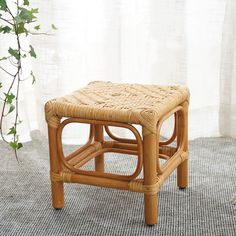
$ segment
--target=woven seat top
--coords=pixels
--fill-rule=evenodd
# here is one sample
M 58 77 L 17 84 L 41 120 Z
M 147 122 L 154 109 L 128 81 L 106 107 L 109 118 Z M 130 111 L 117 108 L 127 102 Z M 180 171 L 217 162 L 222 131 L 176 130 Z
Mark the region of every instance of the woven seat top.
M 45 104 L 46 121 L 53 126 L 56 121 L 55 117 L 70 117 L 94 120 L 108 121 L 130 123 L 135 124 L 139 124 L 147 128 L 148 130 L 153 131 L 155 128 L 159 119 L 180 104 L 189 99 L 189 92 L 187 88 L 179 85 L 171 86 L 148 85 L 134 84 L 122 84 L 107 82 L 95 81 L 83 88 L 74 92 L 69 95 L 51 100 Z

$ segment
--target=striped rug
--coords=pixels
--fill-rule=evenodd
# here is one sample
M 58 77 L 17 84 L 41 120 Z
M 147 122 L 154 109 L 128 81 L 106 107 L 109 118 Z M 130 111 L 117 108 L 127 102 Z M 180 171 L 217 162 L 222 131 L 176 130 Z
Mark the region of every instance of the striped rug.
M 49 173 L 48 147 L 46 141 L 40 136 L 34 134 L 34 141 L 26 144 L 20 154 L 21 163 L 17 164 L 11 152 L 1 142 L 0 163 L 0 236 L 17 235 L 25 236 L 58 235 L 123 235 L 164 235 L 168 236 L 189 235 L 236 236 L 236 217 L 232 202 L 236 200 L 233 196 L 236 192 L 236 140 L 227 138 L 201 138 L 190 142 L 190 152 L 189 187 L 185 190 L 179 190 L 176 186 L 176 173 L 172 174 L 161 189 L 159 196 L 159 212 L 158 225 L 149 228 L 144 224 L 143 213 L 143 198 L 142 194 L 75 184 L 65 185 L 65 208 L 59 211 L 55 210 L 51 207 Z M 108 155 L 106 168 L 111 171 L 124 172 L 134 170 L 135 158 L 122 155 Z M 87 168 L 91 168 L 94 163 L 90 163 Z M 66 146 L 67 151 L 74 147 Z

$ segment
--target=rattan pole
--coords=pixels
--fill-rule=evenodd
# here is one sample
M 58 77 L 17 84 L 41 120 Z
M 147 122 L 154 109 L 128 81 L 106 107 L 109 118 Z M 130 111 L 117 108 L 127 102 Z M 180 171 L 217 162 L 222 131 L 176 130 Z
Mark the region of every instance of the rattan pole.
M 170 144 L 176 139 L 177 133 L 176 134 L 177 126 L 177 115 L 178 114 L 174 113 L 174 128 L 171 138 L 169 138 L 169 139 L 165 141 L 159 142 L 159 146 L 169 145 Z
M 82 161 L 90 155 L 95 152 L 102 149 L 102 148 L 101 144 L 95 141 L 94 143 L 89 145 L 84 151 L 70 159 L 68 162 L 70 164 L 74 166 L 81 162 Z
M 105 178 L 101 177 L 89 176 L 77 174 L 69 174 L 68 179 L 70 180 L 68 182 L 65 178 L 64 182 L 75 183 L 86 184 L 96 186 L 112 188 L 118 189 L 129 190 L 129 181 L 118 180 Z M 65 174 L 65 176 L 68 175 L 68 174 Z
M 60 165 L 57 150 L 57 137 L 56 139 L 57 133 L 57 129 L 52 127 L 48 126 L 49 147 L 50 155 L 50 168 L 51 172 L 58 173 L 59 173 L 61 168 Z M 52 204 L 55 209 L 60 209 L 64 207 L 64 189 L 63 182 L 55 182 L 51 180 L 52 201 Z
M 102 154 L 98 155 L 95 159 L 95 170 L 97 171 L 104 172 L 104 154 Z M 95 132 L 94 141 L 103 142 L 104 139 L 103 134 L 103 126 L 101 125 L 94 125 L 95 127 Z
M 135 139 L 131 139 L 121 138 L 114 135 L 111 131 L 107 125 L 103 126 L 105 127 L 105 130 L 109 137 L 118 142 L 124 143 L 135 144 L 137 143 L 137 140 Z
M 76 150 L 71 153 L 67 156 L 64 158 L 68 161 L 71 160 L 73 158 L 78 155 L 85 150 L 90 146 L 94 137 L 94 128 L 92 124 L 90 124 L 90 129 L 89 138 L 87 142 L 83 146 Z M 68 123 L 69 119 L 68 119 L 61 123 L 61 125 L 59 127 L 58 131 L 59 137 L 61 137 L 63 129 Z M 61 145 L 61 140 L 58 140 L 58 145 Z
M 156 163 L 157 155 L 156 157 L 157 151 L 157 141 L 159 142 L 159 138 L 157 139 L 157 135 L 152 133 L 143 136 L 144 156 L 144 163 L 143 161 L 144 169 L 144 184 L 147 185 L 152 185 L 156 183 L 157 182 L 156 173 Z M 148 225 L 153 225 L 157 223 L 157 194 L 149 195 L 151 194 L 144 194 L 144 199 L 145 223 Z
M 181 121 L 179 122 L 178 120 L 178 134 L 182 129 L 183 135 L 183 141 L 184 151 L 187 152 L 188 152 L 188 102 L 184 102 L 186 103 L 183 103 L 184 112 L 183 116 L 181 113 L 180 118 L 177 119 Z M 188 159 L 187 159 L 181 163 L 177 168 L 177 186 L 181 189 L 183 189 L 187 187 L 188 183 Z
M 130 150 L 138 151 L 138 147 L 137 144 L 121 143 L 122 142 L 112 141 L 105 141 L 103 144 L 103 148 L 110 147 L 117 148 L 121 149 Z

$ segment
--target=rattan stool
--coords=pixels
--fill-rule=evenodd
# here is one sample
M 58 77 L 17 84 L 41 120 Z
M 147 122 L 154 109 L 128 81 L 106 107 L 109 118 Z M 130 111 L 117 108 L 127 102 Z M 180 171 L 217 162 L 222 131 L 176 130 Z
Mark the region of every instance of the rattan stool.
M 145 220 L 146 224 L 152 225 L 157 223 L 157 194 L 165 179 L 177 168 L 177 184 L 179 188 L 186 188 L 188 179 L 188 146 L 187 127 L 189 92 L 187 88 L 183 86 L 166 86 L 131 84 L 117 84 L 109 82 L 101 82 L 97 81 L 91 83 L 86 87 L 67 96 L 51 100 L 46 103 L 45 108 L 46 120 L 48 124 L 50 156 L 50 169 L 53 207 L 57 209 L 63 208 L 64 204 L 64 194 L 63 183 L 78 183 L 99 186 L 144 193 L 144 198 Z M 63 128 L 70 123 L 83 123 L 90 124 L 90 131 L 89 138 L 86 144 L 75 151 L 66 156 L 64 155 L 61 141 Z M 121 175 L 113 173 L 107 173 L 104 169 L 104 153 L 109 152 L 137 155 L 137 165 L 133 175 Z M 171 116 L 175 116 L 175 124 L 173 134 L 167 141 L 160 141 L 160 130 L 163 122 Z M 112 132 L 110 127 L 121 127 L 130 130 L 134 135 L 135 139 L 123 138 L 119 137 Z M 92 159 L 93 157 L 95 161 L 95 171 L 81 169 L 82 166 Z M 141 135 L 135 127 L 134 124 L 142 126 Z M 104 140 L 104 131 L 112 140 L 108 141 Z M 164 159 L 165 163 L 161 165 L 159 159 Z M 140 178 L 140 173 L 143 169 L 143 178 Z

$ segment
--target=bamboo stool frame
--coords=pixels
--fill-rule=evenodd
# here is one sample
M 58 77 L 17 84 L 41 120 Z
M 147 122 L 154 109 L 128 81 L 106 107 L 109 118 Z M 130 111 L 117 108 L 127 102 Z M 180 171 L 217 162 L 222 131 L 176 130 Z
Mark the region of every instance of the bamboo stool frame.
M 159 119 L 156 129 L 156 133 L 146 133 L 143 126 L 142 136 L 138 131 L 131 123 L 117 122 L 77 118 L 67 118 L 58 124 L 57 128 L 48 124 L 49 145 L 50 155 L 50 170 L 53 208 L 62 209 L 64 205 L 64 194 L 63 183 L 77 183 L 105 187 L 144 193 L 144 201 L 145 221 L 147 225 L 153 225 L 157 223 L 157 195 L 166 178 L 177 168 L 177 185 L 180 189 L 187 187 L 188 179 L 188 99 Z M 71 123 L 81 123 L 90 124 L 90 131 L 87 143 L 75 151 L 66 156 L 63 154 L 62 139 L 62 132 L 64 127 Z M 132 175 L 122 175 L 110 173 L 106 173 L 104 169 L 104 153 L 108 152 L 137 155 L 137 167 Z M 160 132 L 163 122 L 171 116 L 175 116 L 175 124 L 172 136 L 166 141 L 160 141 Z M 135 139 L 127 139 L 118 137 L 112 133 L 109 127 L 120 127 L 130 130 L 134 135 Z M 95 160 L 95 170 L 93 171 L 80 169 L 85 163 L 94 158 Z M 104 131 L 112 140 L 113 141 L 104 141 Z M 144 174 L 143 179 L 137 178 L 142 170 Z M 165 163 L 161 166 L 159 158 L 165 159 Z M 176 140 L 176 148 L 170 145 Z

